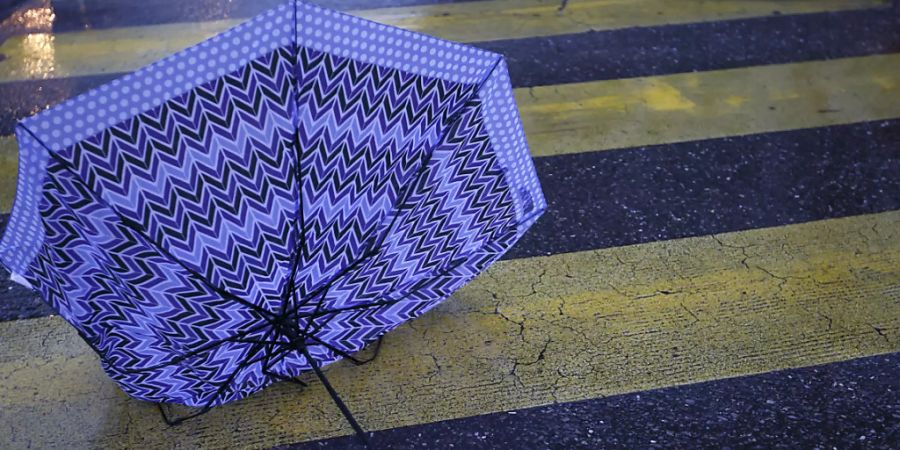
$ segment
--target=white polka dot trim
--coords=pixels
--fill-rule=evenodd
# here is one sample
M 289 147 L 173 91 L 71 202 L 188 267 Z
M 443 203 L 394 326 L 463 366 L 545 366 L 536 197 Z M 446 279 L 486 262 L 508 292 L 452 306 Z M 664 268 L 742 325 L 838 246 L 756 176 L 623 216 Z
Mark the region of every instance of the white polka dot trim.
M 44 230 L 39 211 L 43 182 L 49 158 L 49 151 L 33 138 L 30 132 L 20 125 L 16 127 L 16 136 L 19 148 L 18 174 L 15 201 L 10 219 L 0 245 L 0 259 L 9 271 L 15 274 L 25 273 L 29 264 L 35 257 L 44 239 Z
M 238 69 L 253 60 L 278 48 L 292 44 L 295 32 L 293 3 L 289 2 L 261 14 L 240 25 L 134 72 L 60 104 L 48 110 L 22 121 L 51 149 L 57 151 L 98 133 L 109 127 L 153 108 L 204 83 Z
M 455 82 L 471 84 L 478 83 L 485 78 L 499 56 L 495 53 L 378 23 L 308 4 L 297 3 L 297 43 L 301 46 L 364 62 Z
M 495 152 L 507 175 L 507 181 L 513 193 L 514 204 L 519 221 L 519 234 L 524 233 L 537 217 L 536 212 L 546 209 L 546 202 L 543 196 L 530 152 L 526 140 L 515 101 L 506 63 L 501 59 L 487 79 L 478 94 L 482 101 L 485 124 Z
M 18 185 L 13 213 L 0 245 L 0 259 L 12 273 L 23 273 L 38 251 L 44 237 L 38 209 L 40 194 L 50 151 L 58 151 L 161 104 L 215 78 L 237 70 L 254 59 L 295 42 L 299 45 L 369 63 L 454 82 L 480 85 L 479 95 L 484 103 L 485 121 L 499 160 L 508 174 L 522 233 L 531 223 L 525 220 L 546 207 L 519 120 L 505 63 L 494 53 L 377 23 L 291 0 L 219 35 L 22 121 L 17 130 L 20 148 Z
M 59 150 L 100 132 L 106 128 L 148 110 L 201 84 L 238 69 L 253 59 L 296 41 L 299 45 L 374 64 L 461 83 L 478 83 L 486 77 L 499 55 L 472 47 L 377 23 L 304 3 L 289 1 L 223 33 L 98 88 L 69 100 L 21 122 L 36 131 L 39 138 L 53 150 Z

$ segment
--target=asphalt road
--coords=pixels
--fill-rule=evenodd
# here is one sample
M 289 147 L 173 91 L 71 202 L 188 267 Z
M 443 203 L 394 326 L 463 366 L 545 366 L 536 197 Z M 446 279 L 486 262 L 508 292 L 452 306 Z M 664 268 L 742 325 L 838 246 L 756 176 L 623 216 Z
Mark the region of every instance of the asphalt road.
M 549 206 L 548 211 L 506 257 L 435 310 L 387 335 L 379 358 L 362 368 L 340 363 L 328 368 L 329 377 L 379 448 L 900 448 L 900 127 L 900 6 L 883 0 L 826 0 L 817 2 L 636 0 L 632 2 L 515 0 L 447 1 L 422 0 L 316 1 L 370 19 L 486 48 L 506 56 L 526 134 Z M 175 428 L 163 424 L 154 406 L 127 398 L 104 374 L 89 347 L 34 294 L 0 275 L 0 447 L 354 448 L 352 431 L 316 381 L 304 390 L 283 383 Z M 12 132 L 17 121 L 205 39 L 279 3 L 274 0 L 143 1 L 140 5 L 110 0 L 59 1 L 28 0 L 0 7 L 0 227 L 5 228 L 16 187 L 17 149 Z

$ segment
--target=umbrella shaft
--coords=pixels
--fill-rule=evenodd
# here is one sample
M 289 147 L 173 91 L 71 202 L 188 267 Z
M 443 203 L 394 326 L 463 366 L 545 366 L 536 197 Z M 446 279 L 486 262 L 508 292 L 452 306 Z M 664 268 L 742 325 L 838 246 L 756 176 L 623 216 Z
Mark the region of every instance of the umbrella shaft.
M 309 353 L 305 346 L 299 348 L 309 362 L 313 370 L 328 392 L 331 397 L 353 429 L 363 445 L 370 449 L 370 444 L 367 436 L 365 432 L 356 420 L 352 414 L 323 373 L 316 362 Z

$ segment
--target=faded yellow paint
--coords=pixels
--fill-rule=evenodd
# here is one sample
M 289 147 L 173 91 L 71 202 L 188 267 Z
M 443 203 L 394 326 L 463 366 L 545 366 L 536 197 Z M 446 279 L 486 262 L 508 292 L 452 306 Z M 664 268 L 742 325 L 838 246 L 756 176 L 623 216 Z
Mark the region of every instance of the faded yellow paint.
M 900 82 L 900 53 L 842 59 L 659 76 L 545 86 L 516 90 L 516 96 L 529 144 L 535 157 L 649 145 L 841 124 L 900 117 L 900 90 L 884 88 Z
M 572 33 L 630 27 L 721 20 L 782 14 L 793 14 L 888 6 L 888 0 L 843 0 L 793 1 L 736 0 L 712 2 L 701 0 L 670 1 L 666 0 L 584 0 L 571 2 L 560 12 L 560 0 L 489 0 L 487 1 L 414 6 L 352 11 L 357 16 L 455 41 L 470 42 Z M 0 81 L 49 78 L 132 71 L 210 37 L 238 24 L 241 20 L 222 20 L 205 22 L 182 23 L 83 31 L 53 34 L 39 33 L 8 38 L 0 47 L 0 52 L 7 57 L 0 62 Z
M 656 111 L 680 111 L 692 109 L 697 105 L 685 97 L 679 89 L 664 81 L 664 80 L 657 79 L 652 81 L 640 91 L 639 95 L 648 109 Z
M 554 85 L 541 88 L 532 88 L 528 90 L 528 98 L 525 99 L 522 88 L 516 91 L 521 97 L 520 109 L 524 109 L 527 104 L 527 113 L 551 114 L 556 115 L 569 113 L 576 114 L 584 110 L 612 110 L 627 114 L 634 105 L 641 104 L 647 109 L 655 111 L 678 111 L 689 110 L 695 107 L 695 103 L 685 97 L 680 90 L 659 77 L 648 77 L 628 91 L 620 92 L 605 92 L 594 95 L 585 95 L 581 98 L 555 102 L 549 101 L 555 94 L 563 94 L 577 85 Z M 552 92 L 550 97 L 539 99 L 535 98 L 535 90 L 548 90 Z M 596 85 L 602 85 L 606 82 L 595 82 Z
M 782 14 L 794 14 L 878 7 L 885 6 L 889 2 L 864 0 L 796 1 L 787 2 L 751 0 L 708 1 L 694 0 L 674 2 L 667 0 L 584 0 L 570 1 L 562 10 L 560 0 L 493 0 L 475 3 L 445 4 L 380 9 L 359 14 L 373 20 L 438 36 L 446 39 L 471 42 L 573 33 L 593 30 L 597 31 L 628 27 L 722 20 Z
M 893 79 L 886 77 L 875 75 L 873 79 L 882 89 L 887 90 L 893 90 L 897 86 L 896 79 Z
M 18 152 L 15 138 L 11 136 L 0 137 L 0 212 L 7 212 L 11 211 L 15 193 L 17 180 L 18 162 Z
M 327 369 L 329 377 L 366 428 L 379 429 L 721 378 L 823 363 L 900 350 L 900 211 L 827 221 L 520 260 L 500 262 L 433 311 L 387 335 L 380 358 L 361 368 L 339 363 Z M 351 432 L 318 383 L 305 391 L 281 384 L 173 429 L 164 425 L 152 405 L 127 399 L 99 369 L 96 357 L 59 318 L 0 323 L 0 422 L 17 433 L 0 433 L 0 446 L 131 447 L 262 447 Z
M 725 103 L 731 106 L 736 108 L 741 106 L 748 100 L 746 97 L 738 95 L 730 95 L 724 99 Z

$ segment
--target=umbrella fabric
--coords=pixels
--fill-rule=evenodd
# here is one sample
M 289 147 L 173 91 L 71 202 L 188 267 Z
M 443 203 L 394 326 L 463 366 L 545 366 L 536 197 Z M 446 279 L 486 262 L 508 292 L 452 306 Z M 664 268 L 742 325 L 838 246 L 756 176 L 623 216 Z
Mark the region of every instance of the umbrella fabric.
M 128 394 L 142 400 L 209 407 L 242 398 L 271 384 L 347 357 L 395 327 L 426 312 L 491 264 L 516 242 L 546 208 L 516 110 L 505 63 L 499 55 L 291 1 L 211 39 L 23 121 L 15 128 L 20 148 L 19 178 L 13 213 L 0 247 L 0 258 L 15 280 L 38 291 L 99 355 L 104 369 Z

